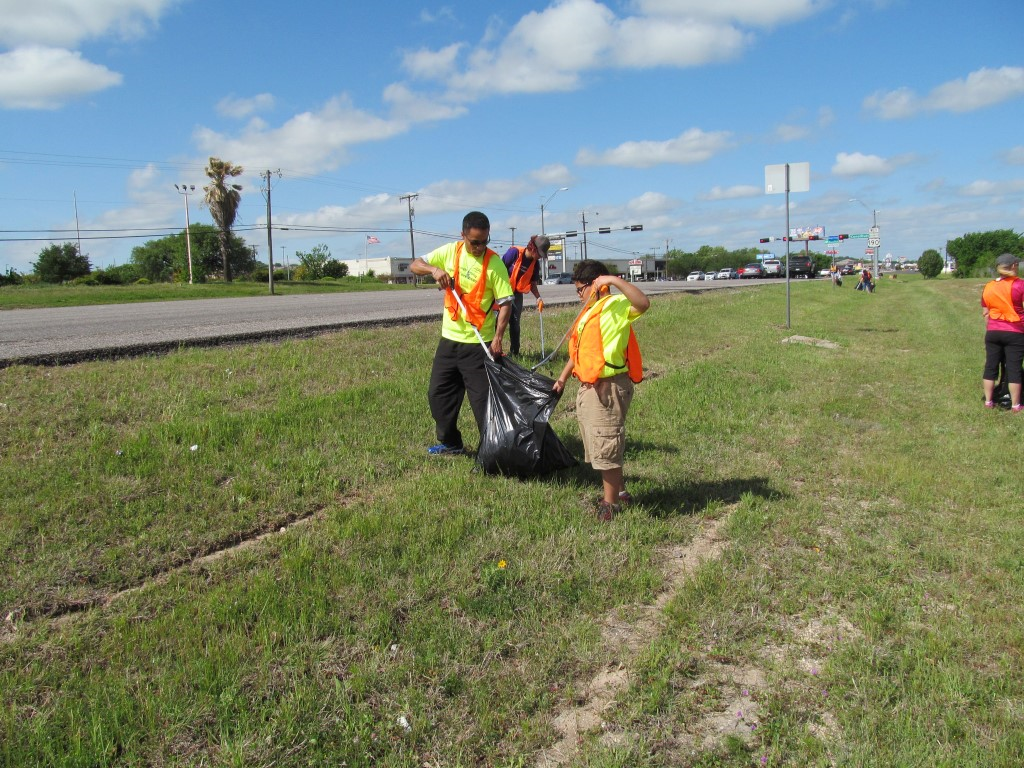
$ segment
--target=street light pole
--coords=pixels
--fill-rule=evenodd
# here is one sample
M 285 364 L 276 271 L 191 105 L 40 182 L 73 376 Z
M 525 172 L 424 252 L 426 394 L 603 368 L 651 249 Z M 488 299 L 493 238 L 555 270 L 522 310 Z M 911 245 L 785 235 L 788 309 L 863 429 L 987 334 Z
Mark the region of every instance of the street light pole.
M 174 186 L 178 193 L 184 195 L 186 219 L 186 239 L 187 253 L 189 272 L 189 284 L 193 284 L 192 254 L 191 253 L 188 195 L 195 192 L 195 185 L 181 185 L 175 184 Z
M 568 187 L 563 187 L 556 190 L 545 200 L 540 204 L 541 220 L 541 235 L 546 234 L 544 218 L 544 212 L 547 205 L 559 192 L 568 190 Z

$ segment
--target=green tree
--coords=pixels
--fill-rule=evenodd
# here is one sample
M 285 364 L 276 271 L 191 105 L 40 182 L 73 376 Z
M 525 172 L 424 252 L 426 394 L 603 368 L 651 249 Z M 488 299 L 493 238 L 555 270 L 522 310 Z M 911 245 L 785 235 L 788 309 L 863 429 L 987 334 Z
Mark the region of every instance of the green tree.
M 223 273 L 225 282 L 232 282 L 231 265 L 229 259 L 229 238 L 239 207 L 241 186 L 237 184 L 228 184 L 226 179 L 242 175 L 243 168 L 211 156 L 205 174 L 211 179 L 211 183 L 203 188 L 205 193 L 205 200 L 213 219 L 219 230 L 219 239 Z
M 1024 259 L 1024 237 L 1012 230 L 1007 229 L 978 233 L 971 233 L 947 242 L 947 255 L 956 262 L 955 277 L 978 277 L 991 275 L 996 258 L 1003 253 L 1010 253 Z
M 52 244 L 42 249 L 38 255 L 37 261 L 32 264 L 34 272 L 42 282 L 51 283 L 59 283 L 89 274 L 91 270 L 91 265 L 87 256 L 79 253 L 77 244 L 69 242 L 61 244 Z
M 325 267 L 328 262 L 332 260 L 330 251 L 327 245 L 322 243 L 313 247 L 309 252 L 297 251 L 295 255 L 304 269 L 303 275 L 303 279 L 308 280 L 316 280 L 325 276 Z
M 188 281 L 188 259 L 185 232 L 150 241 L 132 250 L 131 259 L 141 275 L 152 281 Z M 206 282 L 207 276 L 218 274 L 223 268 L 220 247 L 220 232 L 216 227 L 208 224 L 192 224 L 190 229 L 192 246 L 193 280 L 199 283 Z M 250 274 L 255 266 L 255 259 L 250 246 L 241 238 L 230 232 L 228 239 L 228 257 L 230 269 L 233 275 Z
M 324 277 L 341 278 L 348 275 L 348 265 L 341 262 L 335 259 L 330 259 L 324 266 Z
M 921 275 L 926 278 L 933 278 L 941 274 L 944 264 L 941 254 L 936 249 L 928 249 L 922 253 L 918 260 L 918 270 Z
M 156 240 L 151 240 L 132 249 L 130 259 L 141 275 L 152 282 L 166 282 L 171 280 L 174 272 L 175 256 L 174 235 Z

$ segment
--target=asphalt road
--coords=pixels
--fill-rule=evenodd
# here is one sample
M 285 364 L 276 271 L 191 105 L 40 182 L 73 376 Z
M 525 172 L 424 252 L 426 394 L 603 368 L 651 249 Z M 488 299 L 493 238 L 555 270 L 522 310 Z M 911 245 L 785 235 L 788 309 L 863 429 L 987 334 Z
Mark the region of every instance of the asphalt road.
M 88 306 L 0 311 L 0 368 L 15 364 L 53 365 L 166 351 L 185 346 L 206 346 L 226 343 L 308 336 L 345 327 L 394 325 L 419 320 L 440 320 L 443 303 L 440 294 L 432 289 L 403 291 L 312 294 Z M 675 281 L 643 283 L 643 290 L 650 295 L 683 291 L 699 291 L 730 287 L 775 284 L 781 285 L 784 281 Z M 543 285 L 540 290 L 546 304 L 553 305 L 578 302 L 573 285 Z M 533 308 L 532 298 L 528 297 L 525 306 Z

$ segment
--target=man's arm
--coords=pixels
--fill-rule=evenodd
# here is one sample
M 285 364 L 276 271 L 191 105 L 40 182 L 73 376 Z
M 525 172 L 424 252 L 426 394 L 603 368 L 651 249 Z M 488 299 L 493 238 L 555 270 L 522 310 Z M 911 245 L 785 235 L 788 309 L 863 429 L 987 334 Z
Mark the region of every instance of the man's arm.
M 431 265 L 420 257 L 416 257 L 411 261 L 409 269 L 413 274 L 421 276 L 429 276 L 433 278 L 441 290 L 447 289 L 452 284 L 450 275 L 442 269 Z
M 651 300 L 634 284 L 612 275 L 603 275 L 596 278 L 593 282 L 593 290 L 597 291 L 604 286 L 614 286 L 629 300 L 635 315 L 641 315 L 649 309 Z
M 494 356 L 498 357 L 503 355 L 502 347 L 503 339 L 511 314 L 511 301 L 506 301 L 499 305 L 495 334 L 491 343 L 491 351 Z

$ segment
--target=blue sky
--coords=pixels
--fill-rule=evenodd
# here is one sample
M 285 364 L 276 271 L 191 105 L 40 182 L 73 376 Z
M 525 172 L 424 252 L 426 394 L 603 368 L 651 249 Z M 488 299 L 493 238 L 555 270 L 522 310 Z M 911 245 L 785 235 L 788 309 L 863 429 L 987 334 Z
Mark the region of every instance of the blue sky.
M 765 195 L 765 165 L 810 163 L 810 191 L 790 195 L 791 227 L 824 227 L 827 234 L 866 233 L 876 210 L 884 254 L 913 259 L 963 233 L 1021 227 L 1024 210 L 1024 4 L 1018 0 L 951 0 L 938 4 L 907 0 L 615 0 L 508 1 L 492 8 L 478 2 L 273 3 L 262 0 L 0 0 L 0 269 L 26 270 L 45 244 L 75 239 L 76 221 L 93 266 L 126 263 L 133 245 L 184 229 L 184 201 L 174 183 L 203 185 L 210 154 L 245 167 L 238 230 L 266 261 L 266 206 L 259 174 L 273 170 L 273 224 L 275 260 L 324 242 L 337 259 L 362 258 L 367 233 L 379 237 L 369 256 L 410 255 L 406 195 L 414 194 L 417 255 L 457 235 L 465 211 L 487 212 L 498 249 L 539 231 L 541 201 L 548 233 L 604 227 L 614 231 L 587 238 L 592 259 L 712 245 L 756 247 L 759 238 L 785 234 L 785 195 Z M 190 197 L 190 221 L 211 222 L 197 195 Z M 839 245 L 840 257 L 863 255 L 864 239 Z

